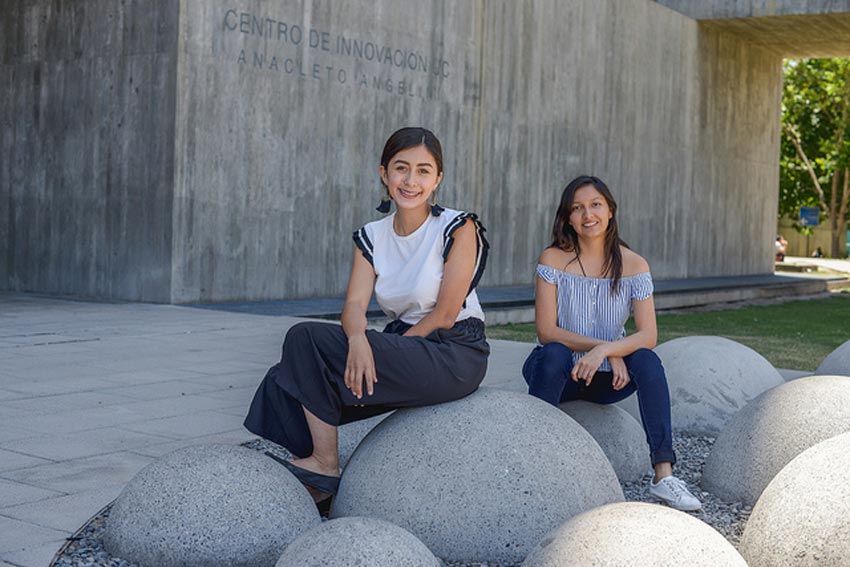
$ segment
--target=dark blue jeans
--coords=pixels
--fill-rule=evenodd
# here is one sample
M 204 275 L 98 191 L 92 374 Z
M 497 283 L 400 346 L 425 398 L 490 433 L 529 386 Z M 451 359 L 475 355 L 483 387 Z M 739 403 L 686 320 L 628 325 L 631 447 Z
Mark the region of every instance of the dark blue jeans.
M 588 387 L 584 381 L 573 382 L 570 374 L 573 366 L 572 351 L 562 343 L 550 343 L 535 348 L 525 362 L 522 371 L 529 388 L 530 394 L 554 405 L 573 400 L 581 400 L 603 404 L 617 403 L 637 391 L 640 414 L 650 451 L 652 465 L 664 462 L 676 463 L 676 458 L 672 445 L 672 436 L 670 399 L 666 376 L 660 360 L 654 352 L 648 349 L 640 349 L 623 358 L 631 380 L 623 389 L 616 391 L 612 387 L 613 373 L 598 371 Z

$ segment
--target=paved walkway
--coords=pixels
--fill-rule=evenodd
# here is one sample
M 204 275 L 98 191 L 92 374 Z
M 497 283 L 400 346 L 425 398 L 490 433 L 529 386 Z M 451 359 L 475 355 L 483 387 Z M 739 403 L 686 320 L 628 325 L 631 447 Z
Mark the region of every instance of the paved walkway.
M 284 332 L 299 319 L 226 312 L 164 305 L 76 302 L 22 295 L 0 294 L 0 566 L 46 567 L 65 540 L 118 494 L 132 475 L 154 459 L 184 445 L 208 442 L 238 443 L 254 438 L 240 426 L 254 390 L 268 367 L 277 360 Z M 492 386 L 522 389 L 519 366 L 532 345 L 493 340 L 494 351 L 485 383 Z
M 830 259 L 822 258 L 800 257 L 795 257 L 787 256 L 785 260 L 787 263 L 805 265 L 811 265 L 841 273 L 850 274 L 850 259 Z

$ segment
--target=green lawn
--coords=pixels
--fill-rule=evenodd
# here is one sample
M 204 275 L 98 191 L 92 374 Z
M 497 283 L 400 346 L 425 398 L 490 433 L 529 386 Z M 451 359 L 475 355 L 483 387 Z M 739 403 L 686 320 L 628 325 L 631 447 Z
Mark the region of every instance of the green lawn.
M 718 311 L 675 313 L 658 313 L 659 343 L 683 336 L 702 335 L 713 335 L 722 336 L 746 345 L 763 355 L 776 367 L 783 368 L 813 371 L 831 351 L 850 338 L 850 293 L 833 294 L 830 298 L 792 301 L 779 304 L 755 306 Z M 489 338 L 532 342 L 536 341 L 534 324 L 521 324 L 491 327 L 486 330 Z M 634 332 L 633 321 L 627 322 L 627 332 Z

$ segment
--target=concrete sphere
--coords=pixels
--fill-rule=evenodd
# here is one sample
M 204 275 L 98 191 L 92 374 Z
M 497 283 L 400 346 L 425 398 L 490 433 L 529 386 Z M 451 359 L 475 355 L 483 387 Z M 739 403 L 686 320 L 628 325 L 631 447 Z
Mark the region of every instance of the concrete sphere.
M 342 425 L 338 429 L 338 444 L 339 466 L 344 469 L 348 461 L 358 445 L 373 428 L 385 419 L 392 414 L 388 413 Z
M 818 375 L 835 375 L 850 376 L 850 340 L 848 340 L 833 351 L 824 359 L 815 372 Z
M 544 534 L 574 514 L 608 503 L 624 500 L 616 475 L 598 444 L 580 425 L 557 408 L 526 394 L 485 388 L 465 398 L 447 404 L 400 410 L 381 423 L 364 439 L 350 459 L 332 509 L 332 517 L 363 516 L 387 520 L 407 530 L 424 542 L 436 555 L 448 560 L 519 562 Z
M 643 503 L 629 502 L 603 506 L 578 515 L 564 523 L 538 543 L 522 564 L 522 567 L 585 567 L 589 566 L 624 567 L 677 567 L 685 565 L 689 567 L 748 567 L 743 558 L 725 538 L 707 524 L 687 514 L 665 506 Z
M 786 382 L 781 375 L 766 359 L 750 348 L 725 338 L 712 336 L 695 336 L 675 339 L 659 345 L 655 350 L 665 369 L 670 392 L 672 424 L 674 429 L 697 433 L 715 435 L 720 432 L 733 415 L 762 392 Z M 618 404 L 640 421 L 640 416 L 636 394 Z
M 780 471 L 764 491 L 757 503 L 748 522 L 740 544 L 741 552 L 751 567 L 847 567 L 850 558 L 850 485 L 847 481 L 847 473 L 850 469 L 850 433 L 845 433 L 822 442 L 801 453 Z
M 614 405 L 605 405 L 582 401 L 572 401 L 560 404 L 560 408 L 590 433 L 600 446 L 611 464 L 621 482 L 632 482 L 638 480 L 652 468 L 645 433 L 640 423 L 624 410 Z
M 285 548 L 275 567 L 400 567 L 440 567 L 441 563 L 420 540 L 405 530 L 388 522 L 372 518 L 348 517 L 329 521 L 303 533 Z
M 719 435 L 706 461 L 702 478 L 702 488 L 728 501 L 742 501 L 750 505 L 754 504 L 762 492 L 778 472 L 795 457 L 808 448 L 826 439 L 850 430 L 850 377 L 830 376 L 813 376 L 798 379 L 766 392 L 754 400 L 732 419 L 725 430 Z
M 303 531 L 320 523 L 320 517 L 308 492 L 286 469 L 263 454 L 243 447 L 226 445 L 197 445 L 178 450 L 146 466 L 128 483 L 113 505 L 105 527 L 104 546 L 113 555 L 140 565 L 155 567 L 178 567 L 188 565 L 199 567 L 249 567 L 259 565 L 273 565 L 287 544 Z

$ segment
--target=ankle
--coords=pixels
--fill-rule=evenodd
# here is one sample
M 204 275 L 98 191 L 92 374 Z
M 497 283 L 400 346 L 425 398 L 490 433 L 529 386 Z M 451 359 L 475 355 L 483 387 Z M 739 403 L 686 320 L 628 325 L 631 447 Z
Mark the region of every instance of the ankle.
M 323 474 L 334 476 L 338 476 L 340 475 L 338 455 L 331 456 L 314 454 L 309 458 L 312 459 Z
M 653 483 L 657 484 L 659 482 L 665 478 L 672 476 L 672 465 L 669 463 L 659 463 L 654 466 L 654 473 Z

